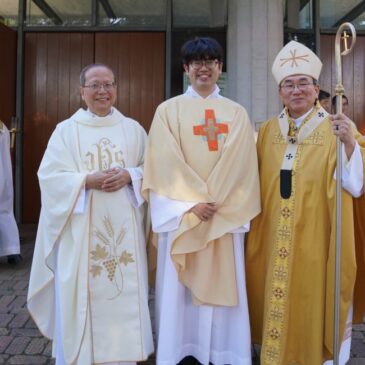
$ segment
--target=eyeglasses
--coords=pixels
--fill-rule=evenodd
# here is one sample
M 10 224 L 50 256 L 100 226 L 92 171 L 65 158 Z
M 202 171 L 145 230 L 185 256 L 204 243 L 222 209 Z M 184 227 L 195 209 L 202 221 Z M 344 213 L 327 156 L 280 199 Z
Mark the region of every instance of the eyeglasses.
M 213 69 L 219 62 L 218 60 L 194 60 L 190 62 L 190 66 L 195 70 L 201 69 L 203 66 L 204 64 L 207 69 Z
M 85 85 L 83 87 L 91 89 L 93 91 L 98 91 L 102 89 L 100 88 L 104 88 L 104 90 L 109 91 L 110 91 L 115 88 L 116 84 L 114 83 L 101 83 L 103 84 L 95 83 L 91 83 L 93 84 Z
M 311 85 L 315 85 L 314 83 L 306 82 L 301 82 L 297 84 L 291 83 L 286 83 L 280 86 L 280 88 L 284 89 L 287 92 L 293 92 L 295 89 L 296 88 L 300 91 L 306 91 L 310 84 Z

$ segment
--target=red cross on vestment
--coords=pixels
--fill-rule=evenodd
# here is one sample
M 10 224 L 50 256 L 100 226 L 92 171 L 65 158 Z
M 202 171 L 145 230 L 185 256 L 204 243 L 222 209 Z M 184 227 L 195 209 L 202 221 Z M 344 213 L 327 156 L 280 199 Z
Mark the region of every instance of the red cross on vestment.
M 224 133 L 228 133 L 228 125 L 226 124 L 216 122 L 216 118 L 213 110 L 208 108 L 205 112 L 205 124 L 193 126 L 193 131 L 194 135 L 199 135 L 206 136 L 208 144 L 209 151 L 218 151 L 218 136 Z

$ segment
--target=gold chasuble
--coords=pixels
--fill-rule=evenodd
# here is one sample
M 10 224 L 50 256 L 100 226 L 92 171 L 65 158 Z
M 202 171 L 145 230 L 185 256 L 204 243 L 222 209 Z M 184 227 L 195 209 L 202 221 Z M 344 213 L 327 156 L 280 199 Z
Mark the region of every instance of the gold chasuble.
M 108 117 L 96 117 L 81 109 L 69 119 L 59 124 L 52 135 L 38 172 L 42 197 L 42 207 L 31 274 L 28 298 L 28 308 L 44 336 L 54 339 L 54 349 L 61 346 L 67 364 L 91 365 L 101 363 L 126 361 L 131 362 L 145 360 L 153 350 L 151 326 L 149 316 L 145 244 L 142 226 L 143 208 L 136 208 L 131 204 L 126 187 L 115 192 L 105 192 L 98 190 L 88 190 L 80 212 L 78 198 L 83 189 L 87 174 L 115 167 L 128 168 L 142 168 L 146 137 L 143 129 L 137 122 L 125 117 L 114 108 Z M 57 330 L 57 318 L 61 319 L 61 326 Z
M 261 357 L 261 365 L 322 365 L 324 360 L 332 357 L 335 256 L 335 195 L 336 141 L 328 115 L 323 109 L 318 106 L 305 118 L 298 132 L 285 109 L 278 117 L 265 123 L 260 130 L 257 144 L 259 164 L 262 205 L 262 213 L 253 220 L 246 248 L 246 266 L 248 299 L 253 342 L 262 344 Z M 342 199 L 342 258 L 340 338 L 345 335 L 345 324 L 349 310 L 352 305 L 356 275 L 356 263 L 353 218 L 353 200 L 349 193 L 343 190 Z M 288 197 L 282 198 L 280 182 L 281 169 L 288 169 L 291 184 Z
M 252 129 L 246 112 L 240 105 L 225 98 L 213 99 L 194 99 L 184 95 L 170 99 L 160 105 L 155 114 L 148 140 L 144 174 L 143 193 L 147 198 L 149 190 L 174 200 L 193 202 L 215 202 L 219 209 L 212 218 L 206 222 L 200 221 L 194 213 L 189 212 L 184 215 L 179 227 L 173 234 L 173 242 L 170 254 L 175 265 L 180 281 L 191 290 L 194 302 L 214 305 L 233 306 L 237 304 L 234 252 L 231 232 L 247 223 L 260 212 L 259 183 L 257 169 L 257 160 Z

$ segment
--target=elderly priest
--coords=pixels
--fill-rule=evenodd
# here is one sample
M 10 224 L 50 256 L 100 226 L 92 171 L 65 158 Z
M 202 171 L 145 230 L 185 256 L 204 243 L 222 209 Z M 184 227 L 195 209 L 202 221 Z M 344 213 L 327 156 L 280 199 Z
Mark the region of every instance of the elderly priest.
M 42 333 L 53 340 L 53 353 L 57 365 L 64 364 L 90 365 L 95 364 L 132 364 L 145 359 L 153 350 L 152 336 L 148 305 L 148 292 L 145 243 L 143 225 L 143 200 L 140 193 L 146 133 L 137 122 L 122 115 L 113 105 L 116 99 L 116 82 L 114 73 L 109 67 L 101 64 L 92 64 L 83 70 L 80 77 L 80 87 L 81 95 L 87 106 L 87 110 L 80 109 L 67 120 L 58 124 L 50 139 L 38 173 L 41 191 L 42 207 L 31 273 L 28 298 L 28 308 Z

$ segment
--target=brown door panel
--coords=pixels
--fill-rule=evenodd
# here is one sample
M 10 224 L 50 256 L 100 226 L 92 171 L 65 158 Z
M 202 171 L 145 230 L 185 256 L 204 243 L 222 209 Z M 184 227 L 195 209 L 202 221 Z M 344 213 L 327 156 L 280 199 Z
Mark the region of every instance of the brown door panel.
M 38 221 L 40 206 L 40 193 L 36 174 L 50 136 L 57 124 L 72 115 L 83 104 L 79 92 L 79 75 L 83 67 L 94 62 L 106 63 L 116 70 L 118 78 L 118 94 L 116 106 L 125 115 L 138 120 L 148 131 L 156 106 L 164 100 L 165 40 L 164 32 L 148 33 L 141 32 L 99 33 L 45 33 L 27 33 L 25 39 L 24 130 L 23 163 L 23 223 L 34 223 Z
M 365 135 L 365 48 L 365 36 L 358 35 L 356 43 L 353 52 L 342 58 L 342 65 L 343 83 L 345 90 L 345 94 L 349 100 L 349 108 L 348 115 L 356 124 L 361 133 Z M 320 80 L 320 84 L 321 88 L 327 91 L 333 96 L 335 95 L 334 91 L 336 84 L 336 74 L 334 50 L 335 39 L 335 35 L 321 35 L 321 58 L 323 65 Z
M 95 61 L 108 64 L 116 71 L 117 75 L 118 92 L 116 106 L 124 115 L 132 117 L 141 123 L 148 132 L 156 108 L 164 99 L 165 59 L 165 35 L 161 32 L 150 33 L 142 32 L 129 32 L 127 33 L 97 33 L 95 36 Z
M 2 46 L 3 51 L 0 60 L 0 98 L 1 102 L 0 107 L 0 118 L 10 130 L 12 117 L 15 116 L 16 86 L 16 52 L 17 32 L 0 23 L 0 43 Z
M 94 58 L 94 34 L 88 33 L 27 33 L 25 39 L 25 74 L 24 97 L 23 176 L 23 223 L 37 223 L 40 209 L 40 192 L 36 174 L 48 141 L 57 124 L 71 115 L 81 106 L 81 99 L 78 91 L 79 85 L 79 75 L 84 65 L 92 63 Z

